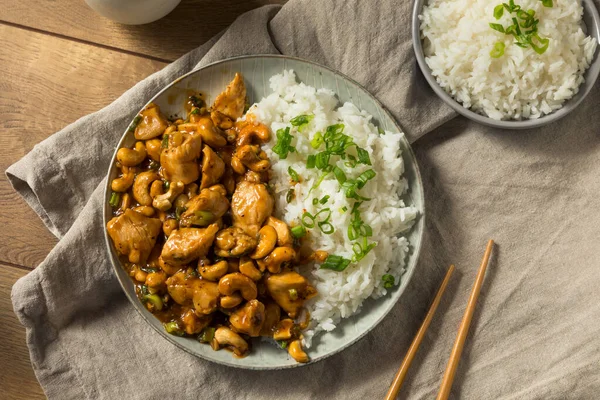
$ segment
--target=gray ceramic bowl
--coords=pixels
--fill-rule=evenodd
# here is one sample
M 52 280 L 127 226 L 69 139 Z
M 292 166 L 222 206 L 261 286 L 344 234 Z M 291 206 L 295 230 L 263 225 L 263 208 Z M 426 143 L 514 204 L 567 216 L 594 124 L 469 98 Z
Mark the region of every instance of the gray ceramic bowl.
M 539 127 L 557 121 L 572 111 L 583 101 L 594 85 L 600 72 L 600 58 L 598 54 L 600 46 L 597 50 L 591 65 L 584 75 L 585 81 L 576 95 L 565 103 L 561 109 L 537 119 L 518 121 L 514 120 L 498 121 L 465 108 L 462 104 L 453 99 L 445 90 L 441 88 L 432 73 L 425 60 L 420 33 L 420 21 L 418 17 L 427 0 L 414 0 L 412 19 L 412 36 L 414 49 L 419 66 L 429 84 L 438 96 L 457 112 L 468 118 L 484 125 L 506 129 L 527 129 Z M 586 26 L 588 34 L 596 38 L 600 43 L 600 18 L 593 0 L 582 0 L 584 11 L 583 19 Z
M 166 87 L 150 100 L 158 105 L 166 115 L 184 115 L 183 105 L 190 89 L 203 92 L 209 105 L 226 86 L 236 72 L 241 72 L 245 79 L 250 104 L 271 93 L 268 78 L 287 69 L 293 69 L 300 81 L 317 88 L 327 88 L 334 91 L 341 102 L 350 101 L 373 116 L 375 124 L 386 130 L 402 131 L 391 116 L 374 97 L 354 81 L 328 68 L 303 60 L 279 56 L 247 56 L 221 61 L 184 75 Z M 422 183 L 415 157 L 407 140 L 403 138 L 401 143 L 406 171 L 405 175 L 411 185 L 404 202 L 419 208 L 420 215 L 408 236 L 411 244 L 411 251 L 407 260 L 407 268 L 401 280 L 401 284 L 376 301 L 370 300 L 365 301 L 362 312 L 341 322 L 335 331 L 317 336 L 309 352 L 312 364 L 346 348 L 363 337 L 387 315 L 405 290 L 415 268 L 419 253 L 424 226 L 424 199 Z M 137 299 L 132 281 L 122 267 L 112 242 L 105 231 L 105 239 L 109 257 L 125 294 L 147 323 L 166 339 L 182 349 L 204 359 L 231 366 L 250 369 L 277 369 L 308 365 L 297 363 L 284 351 L 265 341 L 254 341 L 250 355 L 241 359 L 234 358 L 229 351 L 214 351 L 207 345 L 201 344 L 194 339 L 178 337 L 167 334 L 162 325 Z M 105 226 L 112 216 L 108 202 L 111 192 L 110 183 L 118 174 L 115 164 L 116 150 L 108 173 L 103 212 Z M 116 149 L 125 146 L 131 146 L 135 140 L 131 132 L 125 132 Z

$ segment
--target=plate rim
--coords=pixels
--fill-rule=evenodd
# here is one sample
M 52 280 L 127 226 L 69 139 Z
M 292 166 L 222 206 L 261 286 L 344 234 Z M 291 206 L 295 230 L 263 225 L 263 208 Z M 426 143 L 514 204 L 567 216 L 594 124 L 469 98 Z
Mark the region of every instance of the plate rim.
M 136 311 L 152 329 L 169 342 L 189 354 L 201 359 L 221 365 L 247 370 L 257 370 L 261 371 L 289 369 L 312 365 L 344 351 L 364 338 L 383 321 L 397 304 L 408 287 L 416 269 L 420 258 L 425 229 L 426 217 L 426 204 L 422 177 L 415 153 L 404 131 L 388 109 L 371 93 L 362 85 L 346 75 L 334 69 L 316 62 L 297 57 L 275 54 L 254 54 L 237 56 L 216 61 L 192 70 L 174 79 L 154 95 L 134 114 L 117 143 L 105 176 L 106 180 L 103 195 L 103 230 L 105 242 L 105 248 L 115 276 L 122 290 Z M 356 337 L 335 350 L 316 358 L 311 358 L 308 363 L 295 363 L 286 365 L 266 366 L 248 366 L 210 358 L 198 353 L 174 340 L 171 335 L 158 328 L 149 320 L 149 316 L 142 312 L 138 298 L 130 293 L 118 272 L 123 269 L 116 254 L 106 228 L 108 221 L 112 218 L 111 213 L 112 209 L 108 203 L 111 191 L 110 184 L 110 177 L 118 151 L 127 137 L 130 125 L 133 120 L 146 106 L 154 101 L 165 92 L 184 79 L 205 69 L 239 60 L 267 58 L 287 59 L 316 66 L 324 69 L 354 84 L 366 94 L 390 119 L 397 130 L 403 133 L 402 139 L 403 149 L 413 161 L 412 166 L 418 185 L 418 194 L 423 202 L 414 226 L 410 229 L 415 229 L 419 224 L 418 241 L 412 249 L 412 256 L 406 266 L 405 271 L 401 278 L 406 280 L 406 285 L 399 291 L 401 285 L 397 287 L 392 304 L 370 327 L 362 332 Z

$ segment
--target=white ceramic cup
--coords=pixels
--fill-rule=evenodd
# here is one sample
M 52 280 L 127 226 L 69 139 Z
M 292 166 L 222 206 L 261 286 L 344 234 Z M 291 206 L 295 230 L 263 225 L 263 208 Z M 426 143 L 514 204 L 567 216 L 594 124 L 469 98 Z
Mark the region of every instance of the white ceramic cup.
M 101 15 L 114 21 L 124 24 L 136 25 L 149 23 L 157 20 L 167 15 L 179 4 L 181 0 L 85 0 L 89 7 Z

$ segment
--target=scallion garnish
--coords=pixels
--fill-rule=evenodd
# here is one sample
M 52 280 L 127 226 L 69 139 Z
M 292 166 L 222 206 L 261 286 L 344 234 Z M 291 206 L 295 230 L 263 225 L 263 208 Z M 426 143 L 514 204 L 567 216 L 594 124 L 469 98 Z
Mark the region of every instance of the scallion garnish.
M 136 128 L 140 121 L 141 121 L 142 117 L 139 115 L 137 115 L 133 120 L 128 129 L 129 132 L 131 132 L 135 131 Z
M 330 197 L 329 195 L 325 195 L 324 197 L 319 200 L 319 202 L 322 206 L 323 205 L 328 201 Z
M 327 259 L 320 265 L 320 269 L 327 269 L 336 271 L 340 272 L 345 270 L 348 266 L 350 264 L 351 260 L 345 258 L 337 255 L 328 255 Z
M 318 222 L 318 226 L 323 233 L 328 235 L 333 233 L 335 230 L 333 226 L 330 222 L 326 221 L 322 221 L 324 222 Z
M 314 228 L 315 222 L 314 220 L 315 218 L 310 212 L 306 211 L 302 214 L 301 219 L 301 221 L 304 226 L 308 228 Z
M 357 154 L 359 162 L 366 165 L 371 165 L 370 156 L 369 158 L 369 153 L 365 150 L 357 146 L 356 151 L 357 149 Z
M 170 182 L 168 181 L 164 181 L 163 185 L 164 189 L 165 192 L 169 190 L 170 186 Z
M 120 194 L 117 192 L 112 192 L 109 201 L 109 203 L 111 207 L 115 208 L 119 205 L 120 199 Z
M 172 322 L 164 323 L 165 330 L 169 333 L 178 336 L 183 336 L 184 334 L 183 330 L 181 329 L 176 321 L 170 321 Z
M 290 166 L 288 168 L 288 172 L 293 182 L 300 182 L 300 178 L 297 172 Z
M 289 152 L 294 152 L 296 151 L 295 147 L 291 145 L 291 140 L 292 142 L 293 137 L 290 133 L 290 128 L 286 127 L 285 129 L 281 129 L 277 130 L 276 134 L 277 138 L 277 144 L 273 147 L 272 151 L 278 155 L 280 159 L 286 159 Z
M 316 168 L 321 170 L 325 170 L 329 165 L 330 153 L 324 151 L 316 154 L 315 163 Z
M 300 132 L 302 132 L 306 126 L 311 122 L 314 117 L 314 115 L 300 115 L 290 120 L 290 124 L 293 126 L 297 127 Z
M 312 203 L 315 207 L 319 202 L 319 199 L 317 198 L 313 198 Z
M 168 148 L 169 135 L 167 134 L 166 133 L 163 137 L 161 144 L 161 147 L 164 148 Z
M 321 132 L 317 132 L 314 136 L 310 143 L 312 148 L 315 149 L 317 149 L 323 144 L 324 140 Z
M 175 217 L 177 221 L 179 221 L 181 216 L 187 209 L 186 207 L 176 207 Z
M 341 186 L 347 179 L 345 174 L 343 170 L 340 168 L 336 166 L 333 168 L 333 172 L 336 179 Z
M 395 284 L 395 280 L 393 276 L 389 274 L 386 274 L 382 276 L 383 286 L 384 288 L 388 289 L 392 288 Z
M 305 227 L 303 226 L 305 225 L 298 225 L 291 228 L 292 237 L 293 236 L 296 238 L 301 238 L 305 236 L 307 232 Z
M 290 300 L 294 301 L 298 299 L 298 294 L 297 289 L 296 289 L 293 288 L 288 290 Z
M 198 341 L 205 343 L 209 343 L 213 340 L 216 329 L 213 327 L 208 327 L 203 329 L 201 333 L 198 337 Z
M 509 3 L 502 3 L 494 8 L 494 18 L 497 20 L 503 16 L 505 10 L 512 14 L 516 14 L 516 17 L 511 17 L 512 25 L 505 28 L 503 25 L 495 23 L 489 23 L 490 28 L 505 34 L 514 36 L 515 40 L 514 44 L 520 47 L 525 48 L 531 47 L 537 54 L 544 54 L 549 46 L 549 39 L 545 38 L 541 38 L 538 34 L 538 27 L 539 19 L 535 19 L 535 11 L 531 9 L 527 10 L 522 9 L 520 5 L 515 4 L 513 0 L 509 0 Z M 504 54 L 505 44 L 499 41 L 495 43 L 493 48 L 490 53 L 491 58 L 499 58 Z M 553 7 L 553 0 L 541 0 L 544 7 Z
M 311 169 L 315 167 L 316 165 L 316 156 L 312 154 L 307 157 L 307 169 Z
M 294 199 L 295 195 L 295 191 L 292 187 L 292 189 L 289 189 L 286 195 L 286 202 L 289 203 Z

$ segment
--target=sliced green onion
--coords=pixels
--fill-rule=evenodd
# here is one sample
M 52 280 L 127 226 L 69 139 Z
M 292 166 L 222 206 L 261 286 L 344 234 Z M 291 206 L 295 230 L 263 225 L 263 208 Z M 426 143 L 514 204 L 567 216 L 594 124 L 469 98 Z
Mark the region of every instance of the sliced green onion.
M 288 345 L 289 344 L 285 341 L 281 340 L 282 341 L 276 341 L 276 342 L 282 349 L 286 349 Z
M 541 0 L 544 7 L 551 7 L 549 8 L 553 7 L 553 0 Z
M 149 294 L 143 296 L 142 300 L 147 303 L 150 303 L 153 307 L 155 311 L 161 311 L 163 308 L 163 302 L 161 298 L 156 294 Z
M 294 182 L 300 182 L 300 178 L 297 172 L 290 166 L 288 168 L 288 172 L 290 176 Z
M 205 343 L 209 343 L 213 340 L 216 329 L 213 327 L 208 327 L 203 329 L 201 333 L 198 337 L 198 341 Z
M 372 229 L 369 225 L 362 223 L 364 224 L 361 224 L 359 229 L 358 231 L 361 236 L 368 237 L 372 236 Z
M 215 216 L 212 212 L 203 210 L 196 210 L 191 220 L 191 224 L 197 226 L 207 226 L 214 222 L 215 220 Z
M 318 188 L 324 179 L 328 174 L 327 172 L 325 173 L 323 173 L 311 188 L 309 191 L 309 195 L 311 191 L 312 193 L 312 190 Z
M 289 189 L 286 195 L 286 202 L 289 203 L 294 199 L 295 195 L 295 191 L 292 187 L 292 189 Z
M 175 217 L 179 222 L 181 215 L 188 209 L 185 207 L 176 207 Z
M 318 222 L 318 226 L 323 233 L 328 235 L 333 233 L 335 230 L 333 226 L 330 222 L 326 221 L 322 221 L 324 222 Z
M 504 33 L 509 33 L 504 29 L 503 25 L 495 23 L 489 23 L 489 26 L 493 29 L 499 32 Z
M 504 10 L 504 6 L 501 4 L 494 8 L 494 12 L 493 14 L 496 20 L 500 19 L 503 15 Z
M 170 321 L 172 322 L 164 323 L 165 330 L 169 333 L 173 335 L 179 336 L 183 336 L 184 334 L 183 330 L 181 329 L 176 321 Z
M 300 115 L 290 120 L 290 122 L 292 126 L 296 126 L 301 133 L 305 127 L 310 123 L 314 117 L 314 115 Z
M 329 164 L 330 154 L 327 152 L 321 152 L 316 154 L 316 162 L 315 164 L 317 169 L 324 170 Z
M 393 276 L 389 274 L 386 274 L 382 276 L 383 286 L 384 288 L 388 289 L 392 288 L 395 284 L 395 280 Z
M 286 127 L 285 129 L 281 129 L 277 130 L 276 134 L 277 138 L 277 144 L 273 147 L 272 151 L 278 155 L 280 159 L 286 159 L 289 152 L 294 152 L 297 150 L 291 144 L 293 137 L 290 133 L 290 128 Z
M 357 177 L 356 181 L 356 185 L 358 189 L 362 189 L 366 184 L 369 180 L 373 179 L 376 175 L 375 171 L 371 169 L 364 172 Z
M 165 191 L 168 191 L 170 187 L 170 182 L 168 181 L 164 181 L 163 186 Z
M 549 46 L 549 39 L 545 38 L 541 38 L 537 33 L 533 35 L 529 41 L 530 44 L 536 53 L 540 54 L 540 55 L 545 53 Z M 540 46 L 539 46 L 533 42 L 532 38 L 535 38 L 542 45 Z
M 318 198 L 313 198 L 312 203 L 313 205 L 317 205 L 319 202 Z
M 330 197 L 329 195 L 325 195 L 324 197 L 319 200 L 319 202 L 322 206 L 323 205 L 328 201 Z
M 116 208 L 118 205 L 119 207 L 120 199 L 120 194 L 117 192 L 112 192 L 109 201 L 109 205 L 114 208 Z
M 349 240 L 354 240 L 358 238 L 359 237 L 359 233 L 357 229 L 354 225 L 349 225 L 348 228 L 347 232 Z
M 348 266 L 350 264 L 351 260 L 342 257 L 337 255 L 328 255 L 327 259 L 320 265 L 320 269 L 327 269 L 336 271 L 340 272 L 345 270 Z
M 505 44 L 502 42 L 496 42 L 494 46 L 494 47 L 490 53 L 490 56 L 493 58 L 499 58 L 504 55 L 505 48 Z
M 315 224 L 315 218 L 312 214 L 307 211 L 302 214 L 301 221 L 304 226 L 308 228 L 314 228 Z
M 342 213 L 346 212 L 347 211 L 347 207 L 345 206 L 344 205 L 341 209 Z
M 317 132 L 314 136 L 310 143 L 312 148 L 314 149 L 318 149 L 324 142 L 323 136 L 321 132 Z
M 307 232 L 305 227 L 303 226 L 305 225 L 298 225 L 291 228 L 292 237 L 293 236 L 296 238 L 301 238 L 305 236 Z
M 341 186 L 347 179 L 345 174 L 343 170 L 340 168 L 336 166 L 333 168 L 333 172 L 336 179 Z
M 143 118 L 139 115 L 137 115 L 133 120 L 128 129 L 129 132 L 133 132 L 134 131 L 141 120 Z
M 365 150 L 359 147 L 356 148 L 359 162 L 366 165 L 372 165 L 371 162 L 368 151 Z
M 161 144 L 161 147 L 164 148 L 168 148 L 169 135 L 167 134 L 166 133 L 163 137 Z
M 323 209 L 322 209 L 314 215 L 313 219 L 316 221 L 318 216 L 319 217 L 321 214 L 325 214 L 325 218 L 324 219 L 322 215 L 321 218 L 322 222 L 328 222 L 331 216 L 331 209 L 329 208 L 325 208 Z
M 307 157 L 307 169 L 311 169 L 315 167 L 316 163 L 316 156 L 312 154 Z
M 289 289 L 289 296 L 292 301 L 294 301 L 298 299 L 298 293 L 296 289 L 292 288 L 293 289 Z

